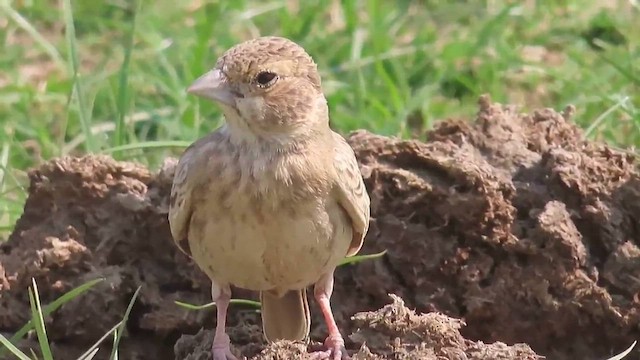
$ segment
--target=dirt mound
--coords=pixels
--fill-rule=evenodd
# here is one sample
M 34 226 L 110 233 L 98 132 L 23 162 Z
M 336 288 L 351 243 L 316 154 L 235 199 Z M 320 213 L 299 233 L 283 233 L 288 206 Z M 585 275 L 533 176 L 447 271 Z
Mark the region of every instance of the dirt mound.
M 493 104 L 483 97 L 476 122 L 445 121 L 426 134 L 427 142 L 398 140 L 357 131 L 348 138 L 358 156 L 372 201 L 373 222 L 362 253 L 389 250 L 384 259 L 342 267 L 337 273 L 333 302 L 338 322 L 356 359 L 533 359 L 537 356 L 525 345 L 504 345 L 524 342 L 549 359 L 599 359 L 623 349 L 640 336 L 640 179 L 631 156 L 583 139 L 581 132 L 570 122 L 571 108 L 560 114 L 548 109 L 521 115 L 512 107 Z M 166 218 L 168 195 L 175 161 L 168 161 L 157 175 L 136 164 L 116 162 L 107 157 L 88 156 L 53 160 L 30 173 L 31 185 L 25 211 L 8 242 L 0 246 L 0 331 L 13 332 L 29 319 L 27 287 L 35 277 L 44 303 L 93 278 L 106 278 L 97 287 L 46 319 L 55 350 L 66 359 L 76 356 L 118 322 L 138 284 L 143 288 L 130 320 L 121 355 L 123 359 L 173 359 L 187 359 L 206 359 L 211 338 L 208 330 L 213 326 L 213 311 L 188 311 L 175 306 L 174 299 L 201 304 L 209 301 L 209 282 L 172 244 Z M 300 344 L 280 343 L 265 347 L 260 334 L 259 318 L 253 310 L 234 307 L 230 313 L 230 334 L 238 352 L 256 359 L 299 358 L 305 349 Z M 322 340 L 325 334 L 318 310 L 314 309 L 313 340 Z M 390 306 L 388 294 L 396 294 L 424 316 L 410 312 L 397 297 Z M 236 297 L 254 296 L 246 292 L 235 292 Z
M 365 312 L 356 314 L 353 318 L 353 325 L 357 330 L 349 338 L 360 347 L 353 355 L 353 360 L 373 360 L 391 358 L 426 360 L 449 359 L 486 360 L 507 359 L 529 360 L 542 359 L 526 345 L 522 344 L 511 346 L 498 342 L 489 345 L 464 339 L 459 330 L 464 324 L 461 320 L 453 319 L 437 312 L 419 316 L 407 307 L 399 296 L 391 295 L 392 303 L 375 312 Z M 187 360 L 209 360 L 213 334 L 213 330 L 204 330 L 193 336 L 183 336 L 175 346 L 177 358 Z M 305 345 L 284 341 L 268 345 L 252 360 L 299 359 L 310 359 Z M 233 334 L 241 326 L 237 326 L 231 330 Z M 261 336 L 259 332 L 254 332 L 255 336 Z

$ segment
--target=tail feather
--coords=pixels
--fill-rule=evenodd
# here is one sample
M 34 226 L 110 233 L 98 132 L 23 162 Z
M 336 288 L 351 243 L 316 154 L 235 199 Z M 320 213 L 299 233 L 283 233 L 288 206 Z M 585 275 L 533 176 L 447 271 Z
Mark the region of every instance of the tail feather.
M 307 297 L 306 289 L 289 291 L 280 297 L 270 292 L 261 292 L 260 295 L 262 306 L 261 312 L 263 325 L 263 334 L 268 342 L 279 340 L 304 341 L 308 339 L 310 328 L 310 315 Z

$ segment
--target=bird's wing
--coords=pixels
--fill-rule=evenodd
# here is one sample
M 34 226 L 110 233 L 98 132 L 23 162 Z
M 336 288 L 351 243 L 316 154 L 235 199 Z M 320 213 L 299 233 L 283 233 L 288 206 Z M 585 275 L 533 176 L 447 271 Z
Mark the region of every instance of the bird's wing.
M 346 256 L 353 256 L 359 251 L 364 241 L 364 237 L 369 227 L 370 211 L 370 199 L 366 190 L 362 176 L 353 150 L 342 136 L 333 132 L 335 146 L 334 151 L 334 164 L 337 175 L 337 179 L 334 190 L 338 203 L 347 213 L 351 221 L 353 237 Z
M 174 241 L 180 250 L 191 257 L 191 252 L 188 241 L 188 237 L 189 227 L 194 209 L 194 188 L 203 181 L 202 177 L 205 173 L 206 163 L 215 142 L 219 140 L 219 134 L 216 131 L 200 139 L 187 148 L 182 155 L 176 167 L 171 191 L 169 212 L 168 216 L 171 233 Z

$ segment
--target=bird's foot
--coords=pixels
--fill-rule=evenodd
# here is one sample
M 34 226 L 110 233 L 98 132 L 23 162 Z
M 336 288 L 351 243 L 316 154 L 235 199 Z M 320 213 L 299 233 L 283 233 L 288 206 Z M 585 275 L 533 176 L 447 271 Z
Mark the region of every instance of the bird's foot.
M 342 336 L 338 335 L 338 336 L 328 336 L 324 343 L 326 350 L 322 351 L 314 352 L 310 354 L 312 360 L 346 360 L 350 359 L 346 350 Z
M 232 353 L 229 346 L 227 346 L 223 348 L 215 348 L 215 346 L 212 350 L 212 360 L 238 360 L 236 356 L 232 354 Z
M 224 336 L 216 336 L 214 339 L 212 349 L 212 360 L 238 360 L 236 356 L 231 352 L 230 347 L 230 340 L 228 335 L 224 334 Z

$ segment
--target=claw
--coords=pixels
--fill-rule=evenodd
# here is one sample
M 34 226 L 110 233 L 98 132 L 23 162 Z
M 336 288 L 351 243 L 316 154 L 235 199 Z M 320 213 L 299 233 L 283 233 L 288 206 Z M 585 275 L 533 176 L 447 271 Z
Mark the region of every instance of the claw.
M 215 360 L 238 360 L 236 356 L 232 354 L 229 346 L 227 346 L 223 348 L 216 348 L 214 344 L 214 346 L 212 349 L 212 359 Z
M 330 336 L 326 339 L 324 344 L 327 350 L 315 352 L 310 354 L 312 360 L 346 360 L 350 359 L 344 345 L 344 341 L 341 336 L 333 337 L 335 336 Z

